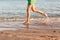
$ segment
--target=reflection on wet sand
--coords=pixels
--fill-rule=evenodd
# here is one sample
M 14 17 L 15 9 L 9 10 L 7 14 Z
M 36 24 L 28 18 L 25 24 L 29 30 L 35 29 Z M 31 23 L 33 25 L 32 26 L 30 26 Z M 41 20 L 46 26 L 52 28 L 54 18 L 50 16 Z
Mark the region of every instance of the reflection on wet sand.
M 24 23 L 25 19 L 15 19 L 15 21 L 11 20 L 13 19 L 7 20 L 2 20 L 1 18 L 0 23 L 0 28 L 24 28 L 28 27 L 26 28 L 38 29 L 60 29 L 60 18 L 55 18 L 51 17 L 53 18 L 45 18 L 33 19 L 30 20 L 30 24 L 28 25 L 23 24 L 23 21 Z
M 30 25 L 28 24 L 26 24 L 26 28 L 29 29 Z
M 0 31 L 0 40 L 60 40 L 60 18 L 41 18 L 37 19 L 33 19 L 33 21 L 31 18 L 31 23 L 29 24 L 24 25 L 23 22 L 26 20 L 21 19 L 17 20 L 16 18 L 15 21 L 11 20 L 12 21 L 8 20 L 0 20 L 0 28 L 15 28 L 14 29 L 13 31 L 12 29 Z M 1 30 L 2 29 L 0 29 L 0 30 Z M 16 29 L 18 30 L 15 30 Z
M 49 17 L 45 18 L 42 24 L 48 26 L 49 24 L 49 18 L 47 18 Z

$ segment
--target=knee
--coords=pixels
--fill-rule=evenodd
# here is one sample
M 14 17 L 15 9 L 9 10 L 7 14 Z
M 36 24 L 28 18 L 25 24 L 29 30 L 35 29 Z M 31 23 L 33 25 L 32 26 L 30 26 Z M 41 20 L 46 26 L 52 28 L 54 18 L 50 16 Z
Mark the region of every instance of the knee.
M 31 10 L 34 12 L 35 12 L 35 10 Z
M 31 10 L 34 12 L 36 12 L 36 10 L 34 9 Z

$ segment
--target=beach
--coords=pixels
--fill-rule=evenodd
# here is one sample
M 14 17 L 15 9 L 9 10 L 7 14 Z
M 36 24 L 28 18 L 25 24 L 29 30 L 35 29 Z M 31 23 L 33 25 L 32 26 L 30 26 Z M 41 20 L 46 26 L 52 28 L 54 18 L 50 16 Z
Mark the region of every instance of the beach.
M 60 40 L 60 29 L 52 29 L 48 30 L 50 29 L 43 30 L 39 29 L 41 30 L 31 29 L 21 28 L 18 30 L 14 31 L 8 30 L 10 31 L 4 31 L 0 32 L 0 40 Z
M 18 18 L 14 19 L 16 18 L 12 19 L 6 19 L 0 18 L 0 40 L 60 40 L 60 18 L 59 17 L 55 18 L 57 17 L 51 17 L 47 18 L 40 18 L 36 19 L 38 18 L 32 19 L 34 18 L 30 19 L 30 24 L 29 25 L 23 24 L 25 20 L 26 19 L 20 19 Z
M 39 0 L 37 1 L 36 5 L 36 9 L 38 9 L 44 12 L 46 12 L 49 17 L 49 18 L 44 17 L 44 16 L 34 12 L 34 14 L 32 11 L 30 12 L 31 14 L 30 24 L 28 25 L 23 23 L 26 21 L 26 15 L 27 17 L 26 13 L 27 5 L 27 0 L 0 0 L 0 40 L 60 40 L 60 0 L 41 0 L 43 1 Z
M 30 20 L 30 24 L 28 25 L 24 25 L 24 21 L 25 23 L 26 19 L 15 18 L 9 19 L 4 18 L 0 18 L 0 26 L 3 26 L 1 27 L 0 28 L 4 28 L 4 27 L 9 28 L 10 26 L 11 29 L 13 25 L 13 28 L 21 28 L 19 27 L 23 28 L 27 28 L 25 27 L 28 26 L 30 28 L 43 29 L 60 29 L 60 18 L 58 17 L 50 17 L 48 18 L 31 18 Z M 8 27 L 8 26 L 9 26 L 9 27 Z

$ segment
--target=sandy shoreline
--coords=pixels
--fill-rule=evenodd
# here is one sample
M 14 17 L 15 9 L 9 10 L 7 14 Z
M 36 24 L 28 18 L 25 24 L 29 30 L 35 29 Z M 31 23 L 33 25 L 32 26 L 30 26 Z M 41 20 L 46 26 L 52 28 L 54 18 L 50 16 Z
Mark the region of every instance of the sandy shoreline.
M 42 30 L 30 29 L 22 29 L 21 27 L 21 29 L 14 31 L 4 31 L 0 32 L 0 40 L 60 40 L 60 29 L 58 29 L 52 30 L 54 29 L 48 30 Z
M 51 18 L 40 18 L 36 19 L 38 18 L 34 19 L 32 19 L 34 18 L 30 19 L 30 24 L 29 25 L 25 25 L 23 24 L 25 20 L 26 19 L 17 19 L 19 18 L 15 19 L 4 19 L 6 20 L 0 19 L 0 28 L 25 28 L 38 29 L 60 29 L 60 18 L 56 18 L 55 16 L 55 18 L 53 17 Z
M 23 23 L 25 21 L 25 19 L 0 19 L 0 30 L 3 30 L 3 31 L 0 31 L 0 40 L 60 40 L 60 18 L 49 18 L 48 20 L 47 18 L 31 19 L 31 23 L 29 25 L 25 25 Z M 8 29 L 8 28 L 16 28 L 17 30 L 14 29 L 13 31 L 12 29 Z M 6 28 L 6 30 L 3 30 L 4 28 Z M 2 27 L 3 29 L 1 29 Z M 46 23 L 48 23 L 46 24 Z
M 24 21 L 26 19 L 24 18 L 0 18 L 0 21 L 8 21 L 13 22 L 20 21 Z M 60 20 L 60 17 L 49 17 L 50 22 L 52 19 L 52 21 L 55 20 L 56 21 Z M 46 20 L 48 18 L 32 18 L 29 20 L 38 20 L 36 19 L 41 20 Z

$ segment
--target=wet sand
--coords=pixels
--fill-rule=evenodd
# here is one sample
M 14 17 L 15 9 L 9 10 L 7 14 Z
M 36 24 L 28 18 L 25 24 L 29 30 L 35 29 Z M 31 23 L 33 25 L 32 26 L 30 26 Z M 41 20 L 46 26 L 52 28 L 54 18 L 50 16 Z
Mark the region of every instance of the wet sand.
M 56 18 L 55 16 L 55 18 L 54 17 L 50 18 L 40 18 L 32 19 L 34 18 L 30 19 L 30 24 L 29 25 L 25 25 L 23 24 L 25 20 L 26 19 L 18 19 L 20 18 L 14 19 L 0 19 L 0 28 L 26 28 L 27 27 L 33 29 L 60 29 L 60 18 Z
M 23 24 L 25 20 L 25 19 L 0 19 L 0 24 L 1 24 L 0 28 L 6 28 L 6 30 L 5 29 L 3 30 L 3 29 L 0 29 L 0 30 L 2 30 L 2 31 L 0 31 L 0 40 L 60 40 L 60 18 L 39 18 L 39 19 L 31 19 L 31 23 L 28 25 Z M 16 28 L 14 30 L 10 29 L 8 30 L 8 28 Z M 3 25 L 1 23 L 3 23 Z M 6 23 L 8 23 L 6 24 Z M 17 25 L 17 24 L 19 24 Z M 19 27 L 18 26 L 19 25 Z M 13 25 L 12 25 L 13 24 Z M 3 26 L 4 25 L 4 26 Z
M 0 40 L 60 40 L 60 29 L 56 29 L 52 30 L 54 29 L 48 30 L 49 29 L 45 30 L 41 30 L 31 29 L 24 29 L 26 28 L 22 29 L 21 27 L 21 29 L 14 31 L 9 30 L 11 31 L 4 31 L 0 32 Z

